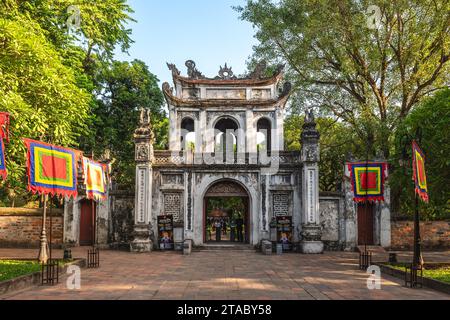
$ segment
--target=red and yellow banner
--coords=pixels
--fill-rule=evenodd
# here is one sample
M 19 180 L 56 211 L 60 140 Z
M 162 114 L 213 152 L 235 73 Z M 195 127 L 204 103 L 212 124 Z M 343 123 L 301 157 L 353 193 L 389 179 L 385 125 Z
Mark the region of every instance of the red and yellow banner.
M 71 196 L 75 197 L 77 194 L 77 159 L 79 155 L 79 151 L 49 144 L 42 142 L 29 139 L 23 139 L 27 149 L 27 170 L 29 183 L 27 188 L 34 193 L 67 196 Z
M 428 202 L 429 198 L 427 192 L 427 183 L 425 169 L 425 158 L 424 154 L 418 145 L 416 141 L 412 141 L 412 148 L 413 170 L 413 178 L 415 185 L 415 191 L 418 195 L 424 202 Z
M 384 201 L 384 184 L 387 177 L 387 163 L 381 162 L 355 162 L 347 164 L 350 176 L 354 196 L 353 200 L 356 202 L 377 201 Z
M 4 181 L 7 177 L 6 163 L 5 160 L 5 151 L 3 138 L 0 135 L 0 177 L 2 177 Z
M 85 179 L 86 191 L 86 195 L 88 199 L 100 200 L 104 200 L 106 197 L 106 172 L 108 169 L 107 165 L 99 163 L 95 161 L 85 157 L 83 157 L 83 167 Z

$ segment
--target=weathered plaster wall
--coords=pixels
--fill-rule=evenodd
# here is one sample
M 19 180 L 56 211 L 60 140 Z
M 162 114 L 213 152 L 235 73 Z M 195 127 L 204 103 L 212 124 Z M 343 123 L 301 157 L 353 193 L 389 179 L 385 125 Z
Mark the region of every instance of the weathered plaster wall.
M 338 250 L 342 249 L 342 244 L 345 243 L 345 222 L 343 208 L 343 198 L 338 194 L 321 194 L 319 200 L 320 224 L 322 227 L 322 241 L 324 242 L 326 250 Z
M 63 234 L 64 243 L 72 245 L 79 245 L 80 231 L 81 201 L 86 198 L 83 196 L 78 196 L 75 198 L 66 198 L 64 208 L 64 236 Z M 97 215 L 96 220 L 97 226 L 96 230 L 97 234 L 97 244 L 104 246 L 108 244 L 110 214 L 109 203 L 107 199 L 103 201 L 96 201 L 96 209 Z
M 116 190 L 110 192 L 110 199 L 109 204 L 110 212 L 109 229 L 110 231 L 108 240 L 110 247 L 118 249 L 129 249 L 129 245 L 133 229 L 134 219 L 134 213 L 135 197 L 134 192 Z

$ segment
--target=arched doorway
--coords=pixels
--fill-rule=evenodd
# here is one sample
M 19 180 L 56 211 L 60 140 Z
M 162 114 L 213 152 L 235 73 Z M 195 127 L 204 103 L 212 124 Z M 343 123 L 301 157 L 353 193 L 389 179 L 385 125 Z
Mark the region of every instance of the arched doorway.
M 217 121 L 214 127 L 215 133 L 215 152 L 220 153 L 234 155 L 237 151 L 237 131 L 239 127 L 237 123 L 233 118 L 223 117 Z
M 249 209 L 249 196 L 247 192 L 239 183 L 228 180 L 222 180 L 209 187 L 204 197 L 204 242 L 216 242 L 237 243 L 249 243 L 250 238 L 249 235 L 250 228 Z

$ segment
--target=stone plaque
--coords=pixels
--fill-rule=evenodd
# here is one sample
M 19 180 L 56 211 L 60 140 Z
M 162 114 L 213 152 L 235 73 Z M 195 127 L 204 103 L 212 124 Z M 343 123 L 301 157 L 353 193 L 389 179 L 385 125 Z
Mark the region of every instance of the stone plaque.
M 322 235 L 321 239 L 331 241 L 339 241 L 339 225 L 338 221 L 339 207 L 339 201 L 333 200 L 321 200 L 319 205 L 320 219 L 322 227 Z
M 272 175 L 271 178 L 271 185 L 276 185 L 274 186 L 281 185 L 291 185 L 291 175 L 289 174 L 281 174 L 277 175 Z
M 315 187 L 314 189 L 315 183 L 315 170 L 313 169 L 308 169 L 307 172 L 307 208 L 308 222 L 311 223 L 315 223 L 316 207 L 316 202 Z
M 187 99 L 196 99 L 200 98 L 200 90 L 197 88 L 182 88 L 182 98 Z
M 146 196 L 145 198 L 146 190 L 146 179 L 147 169 L 145 168 L 139 168 L 138 171 L 138 186 L 137 213 L 137 222 L 139 223 L 143 223 L 145 222 L 145 218 Z
M 246 99 L 246 90 L 244 89 L 206 89 L 206 98 L 211 99 Z
M 183 183 L 183 176 L 182 174 L 178 174 L 166 173 L 164 175 L 163 173 L 161 177 L 162 181 L 162 185 L 182 185 Z
M 271 90 L 269 89 L 253 89 L 252 92 L 252 99 L 260 100 L 265 99 L 270 99 L 271 97 Z

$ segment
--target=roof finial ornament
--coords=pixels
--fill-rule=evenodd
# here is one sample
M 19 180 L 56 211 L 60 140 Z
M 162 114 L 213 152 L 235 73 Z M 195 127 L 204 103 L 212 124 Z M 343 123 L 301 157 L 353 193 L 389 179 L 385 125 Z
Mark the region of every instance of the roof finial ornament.
M 249 78 L 254 79 L 261 79 L 264 77 L 264 73 L 266 70 L 267 66 L 267 62 L 265 60 L 261 60 L 263 61 L 258 62 L 253 71 L 249 74 Z
M 226 62 L 224 66 L 225 67 L 220 66 L 219 74 L 219 78 L 224 79 L 236 79 L 232 70 L 232 67 L 228 67 Z
M 292 84 L 288 81 L 284 82 L 282 87 L 279 91 L 279 97 L 284 97 L 290 94 L 292 88 Z
M 180 75 L 180 71 L 177 68 L 175 64 L 167 63 L 166 63 L 169 69 L 172 73 L 172 76 L 176 76 Z
M 195 62 L 192 60 L 188 60 L 185 63 L 186 68 L 187 66 L 187 73 L 189 78 L 196 79 L 202 79 L 206 77 L 201 73 L 201 72 L 197 70 Z

